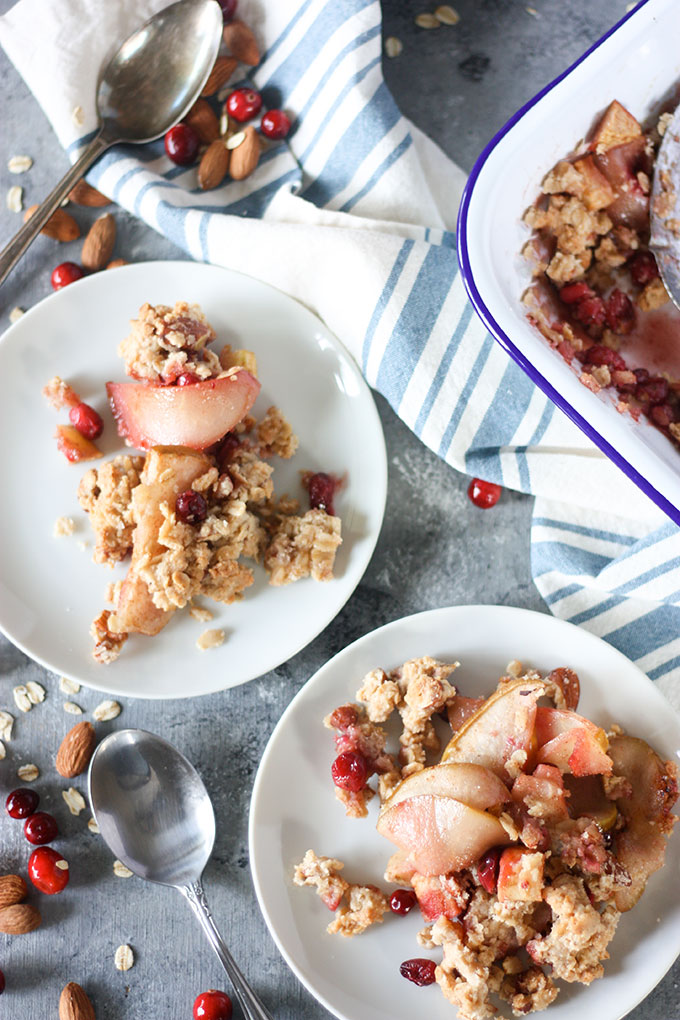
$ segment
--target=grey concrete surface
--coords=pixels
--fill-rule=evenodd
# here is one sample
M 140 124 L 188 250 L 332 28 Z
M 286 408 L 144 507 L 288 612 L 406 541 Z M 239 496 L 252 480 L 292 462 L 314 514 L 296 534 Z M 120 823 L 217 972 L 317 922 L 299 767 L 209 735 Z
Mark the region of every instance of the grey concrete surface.
M 302 652 L 273 672 L 240 688 L 190 702 L 125 702 L 119 721 L 100 726 L 102 734 L 114 726 L 143 726 L 172 740 L 199 768 L 213 797 L 218 823 L 217 845 L 206 875 L 206 887 L 217 919 L 242 966 L 276 1018 L 318 1019 L 328 1015 L 291 975 L 268 934 L 253 893 L 248 867 L 247 816 L 254 774 L 270 732 L 293 695 L 328 658 L 351 641 L 386 622 L 417 611 L 449 604 L 499 603 L 546 611 L 529 575 L 530 498 L 506 491 L 493 511 L 479 512 L 466 498 L 467 479 L 442 465 L 377 397 L 387 443 L 390 478 L 385 523 L 374 555 L 362 583 L 338 617 Z M 225 978 L 180 898 L 171 891 L 113 877 L 109 852 L 64 805 L 60 793 L 66 785 L 51 768 L 56 747 L 72 719 L 64 714 L 56 680 L 0 637 L 0 706 L 13 710 L 11 688 L 34 678 L 49 689 L 46 702 L 18 719 L 7 759 L 0 763 L 0 797 L 16 785 L 15 770 L 22 762 L 35 761 L 43 772 L 36 785 L 44 808 L 56 814 L 63 833 L 58 846 L 71 862 L 72 880 L 65 894 L 43 903 L 44 924 L 36 933 L 18 938 L 0 937 L 0 966 L 7 977 L 7 990 L 0 1001 L 0 1016 L 29 1020 L 56 1017 L 59 991 L 68 979 L 82 983 L 95 1000 L 99 1020 L 189 1019 L 194 995 L 209 987 L 226 987 Z M 416 27 L 413 16 L 432 7 L 418 0 L 384 0 L 384 34 L 400 37 L 405 47 L 398 58 L 385 61 L 385 76 L 404 112 L 468 170 L 485 143 L 513 111 L 576 58 L 623 14 L 626 0 L 531 0 L 534 11 L 518 0 L 454 0 L 461 17 L 459 25 L 430 32 Z M 5 171 L 8 155 L 31 153 L 36 165 L 24 179 L 27 205 L 38 200 L 68 164 L 44 117 L 22 81 L 0 51 L 1 126 L 0 131 L 0 194 L 17 181 Z M 0 293 L 0 316 L 3 329 L 12 306 L 30 307 L 50 292 L 49 275 L 56 261 L 53 243 L 41 236 Z M 116 211 L 119 233 L 118 251 L 130 260 L 181 257 L 178 250 L 125 213 Z M 679 1020 L 679 965 L 631 1015 L 636 1020 Z M 2 814 L 0 818 L 0 873 L 25 870 L 29 848 L 18 824 Z M 113 952 L 123 941 L 132 944 L 137 960 L 131 972 L 119 973 L 113 967 Z M 18 226 L 18 216 L 7 211 L 0 202 L 0 240 L 3 245 Z M 97 693 L 83 690 L 75 700 L 88 712 L 101 700 Z M 0 0 L 0 14 L 10 8 L 11 0 Z

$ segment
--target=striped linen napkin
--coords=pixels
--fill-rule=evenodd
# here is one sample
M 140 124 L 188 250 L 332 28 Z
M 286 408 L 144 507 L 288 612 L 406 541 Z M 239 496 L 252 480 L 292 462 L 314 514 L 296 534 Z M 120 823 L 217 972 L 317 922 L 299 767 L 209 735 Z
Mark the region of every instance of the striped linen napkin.
M 106 154 L 89 176 L 92 183 L 196 258 L 238 270 L 277 286 L 315 311 L 353 354 L 369 382 L 429 447 L 455 468 L 537 496 L 532 531 L 532 566 L 536 583 L 552 612 L 603 636 L 641 666 L 680 707 L 680 543 L 677 528 L 552 405 L 486 332 L 467 299 L 457 265 L 454 227 L 464 176 L 441 151 L 399 113 L 381 74 L 381 18 L 378 0 L 286 0 L 239 0 L 239 15 L 255 30 L 264 56 L 248 79 L 264 93 L 265 105 L 283 107 L 296 117 L 288 143 L 269 147 L 252 177 L 205 193 L 197 187 L 195 168 L 176 167 L 165 157 L 162 140 L 141 148 L 120 146 Z M 98 66 L 114 40 L 123 39 L 166 0 L 121 0 L 103 5 L 97 0 L 21 0 L 0 22 L 0 41 L 44 109 L 64 147 L 74 156 L 95 129 L 94 93 Z

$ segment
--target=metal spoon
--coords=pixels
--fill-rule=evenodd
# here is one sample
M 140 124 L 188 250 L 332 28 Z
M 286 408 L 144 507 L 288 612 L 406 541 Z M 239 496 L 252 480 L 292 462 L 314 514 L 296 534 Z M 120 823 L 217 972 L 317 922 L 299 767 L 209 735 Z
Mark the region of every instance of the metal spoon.
M 177 888 L 189 903 L 229 977 L 248 1020 L 272 1020 L 271 1016 L 251 989 L 229 952 L 212 918 L 201 883 L 202 872 L 212 852 L 215 836 L 215 817 L 209 795 L 200 777 L 188 760 L 166 741 L 144 730 L 129 729 L 113 732 L 99 744 L 92 758 L 89 771 L 89 793 L 92 810 L 102 836 L 117 858 L 142 879 Z
M 664 285 L 676 306 L 680 307 L 680 105 L 667 126 L 658 152 L 650 198 L 650 247 L 654 253 Z
M 0 285 L 45 224 L 84 173 L 106 149 L 119 142 L 144 143 L 160 137 L 183 117 L 196 100 L 207 80 L 218 53 L 223 25 L 222 11 L 216 0 L 182 0 L 159 12 L 128 38 L 100 70 L 96 97 L 98 120 L 97 132 L 72 167 L 0 254 Z

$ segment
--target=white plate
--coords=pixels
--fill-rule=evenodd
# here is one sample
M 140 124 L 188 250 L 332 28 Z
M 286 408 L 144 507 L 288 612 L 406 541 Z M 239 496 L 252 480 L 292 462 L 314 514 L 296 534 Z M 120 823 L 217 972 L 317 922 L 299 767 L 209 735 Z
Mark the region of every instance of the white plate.
M 323 666 L 291 702 L 272 735 L 256 777 L 250 812 L 250 860 L 258 900 L 270 930 L 286 961 L 309 991 L 340 1020 L 406 1020 L 425 1015 L 431 1020 L 453 1020 L 455 1012 L 436 986 L 420 989 L 399 976 L 399 964 L 410 957 L 436 956 L 421 949 L 414 937 L 423 924 L 421 917 L 386 915 L 385 921 L 352 940 L 326 934 L 325 928 L 332 916 L 312 889 L 293 886 L 292 869 L 308 849 L 344 860 L 347 880 L 384 886 L 384 866 L 393 849 L 375 830 L 378 805 L 371 801 L 369 819 L 348 820 L 333 794 L 329 767 L 334 756 L 332 734 L 322 726 L 322 718 L 337 705 L 354 700 L 361 679 L 370 668 L 393 668 L 409 658 L 428 655 L 462 663 L 453 680 L 464 695 L 489 694 L 508 662 L 515 658 L 542 671 L 566 664 L 578 671 L 582 686 L 581 712 L 605 726 L 615 721 L 649 741 L 659 752 L 677 761 L 680 756 L 680 721 L 652 683 L 625 657 L 592 634 L 546 615 L 507 607 L 469 606 L 429 611 L 397 621 L 362 637 Z M 653 876 L 640 903 L 621 920 L 602 979 L 589 986 L 561 984 L 561 994 L 548 1011 L 549 1020 L 579 1020 L 584 1016 L 618 1020 L 642 1000 L 663 976 L 680 951 L 680 903 L 677 892 L 680 869 L 680 832 L 670 841 L 665 869 Z
M 372 396 L 351 357 L 315 316 L 292 299 L 263 283 L 217 267 L 187 262 L 150 262 L 100 273 L 70 286 L 44 300 L 8 330 L 0 344 L 0 472 L 3 482 L 0 504 L 0 628 L 20 648 L 49 669 L 95 688 L 125 696 L 172 698 L 209 693 L 240 684 L 276 667 L 308 644 L 337 615 L 364 573 L 381 528 L 386 494 L 386 458 L 382 429 Z M 336 578 L 324 585 L 307 579 L 279 589 L 270 586 L 261 567 L 242 601 L 229 606 L 212 605 L 215 621 L 204 625 L 178 612 L 158 638 L 130 637 L 116 663 L 102 667 L 91 658 L 90 622 L 105 606 L 105 586 L 125 574 L 124 564 L 112 571 L 92 562 L 91 530 L 76 496 L 79 479 L 90 465 L 70 465 L 57 450 L 53 436 L 57 423 L 68 421 L 65 413 L 56 413 L 41 395 L 41 387 L 57 373 L 105 416 L 105 430 L 100 444 L 107 456 L 124 449 L 106 404 L 104 381 L 125 378 L 116 349 L 142 302 L 173 304 L 178 298 L 201 304 L 220 341 L 256 352 L 262 389 L 253 413 L 262 414 L 273 402 L 281 408 L 301 440 L 293 461 L 275 460 L 275 492 L 305 497 L 298 478 L 300 469 L 323 470 L 348 477 L 335 503 L 343 525 L 343 543 L 338 552 Z M 200 653 L 195 641 L 207 626 L 224 628 L 228 637 L 221 648 Z M 74 537 L 53 538 L 53 524 L 60 515 L 72 516 L 78 525 Z M 77 543 L 90 540 L 85 551 Z

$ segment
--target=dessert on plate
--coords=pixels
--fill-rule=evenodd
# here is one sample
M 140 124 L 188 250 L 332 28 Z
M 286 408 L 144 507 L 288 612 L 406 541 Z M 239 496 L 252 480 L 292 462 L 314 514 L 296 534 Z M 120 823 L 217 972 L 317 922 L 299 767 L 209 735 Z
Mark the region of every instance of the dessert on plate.
M 385 918 L 419 909 L 425 923 L 417 938 L 422 953 L 434 951 L 437 957 L 420 955 L 401 961 L 400 974 L 419 985 L 437 984 L 463 1020 L 487 1020 L 506 1004 L 516 1017 L 547 1007 L 559 994 L 559 981 L 589 984 L 604 973 L 607 950 L 622 913 L 635 907 L 650 876 L 663 866 L 666 844 L 677 818 L 671 813 L 678 794 L 678 769 L 641 739 L 613 724 L 608 731 L 577 712 L 581 685 L 574 671 L 560 667 L 544 677 L 513 661 L 489 698 L 464 697 L 449 680 L 458 663 L 445 663 L 426 656 L 391 670 L 374 669 L 361 682 L 355 702 L 338 706 L 323 721 L 334 732 L 337 755 L 331 767 L 336 796 L 351 819 L 367 816 L 370 802 L 378 795 L 377 829 L 396 849 L 387 862 L 384 880 L 396 887 L 391 891 L 344 880 L 342 861 L 309 848 L 294 870 L 294 883 L 312 886 L 335 916 L 326 931 L 354 937 Z M 393 727 L 398 718 L 401 733 L 395 738 Z

